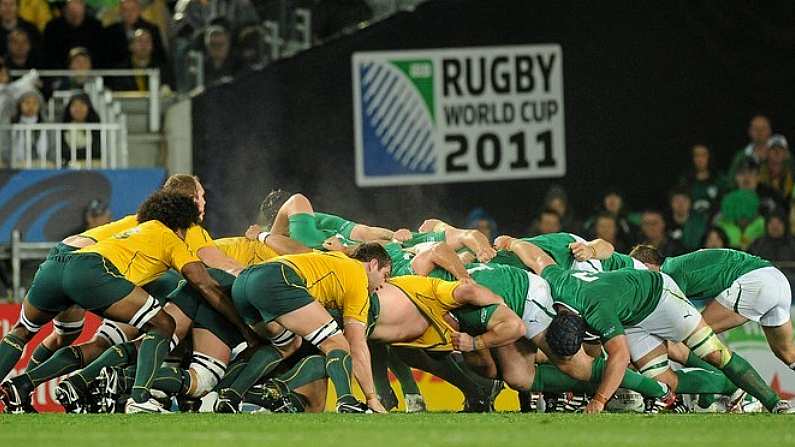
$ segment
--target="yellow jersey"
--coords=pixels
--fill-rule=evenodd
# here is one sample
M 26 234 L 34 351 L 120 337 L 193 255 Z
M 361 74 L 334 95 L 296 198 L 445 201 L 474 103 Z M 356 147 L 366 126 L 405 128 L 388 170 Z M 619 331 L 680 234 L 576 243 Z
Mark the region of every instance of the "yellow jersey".
M 257 240 L 251 240 L 244 237 L 232 237 L 215 240 L 215 246 L 221 250 L 225 255 L 235 260 L 243 266 L 249 266 L 262 263 L 280 255 L 268 245 Z
M 131 282 L 139 286 L 147 284 L 171 268 L 180 271 L 184 265 L 193 262 L 202 262 L 174 232 L 159 221 L 154 220 L 143 223 L 90 246 L 79 250 L 74 253 L 98 253 L 108 260 Z
M 453 350 L 451 336 L 454 331 L 444 319 L 445 314 L 461 306 L 456 301 L 453 295 L 455 290 L 459 283 L 439 279 L 413 275 L 391 278 L 389 282 L 399 288 L 417 307 L 429 320 L 429 327 L 422 336 L 411 342 L 396 343 L 393 345 L 425 349 L 435 351 L 449 351 Z
M 128 215 L 123 218 L 95 228 L 91 229 L 79 234 L 79 236 L 86 237 L 98 242 L 108 239 L 119 233 L 130 230 L 138 225 L 137 215 Z M 213 246 L 214 242 L 212 238 L 206 230 L 199 225 L 192 225 L 186 232 L 184 243 L 196 254 L 201 248 Z
M 326 308 L 341 310 L 343 317 L 352 318 L 367 325 L 370 302 L 368 290 L 368 278 L 365 270 L 361 262 L 350 258 L 340 252 L 316 252 L 280 256 L 267 262 L 280 262 L 296 271 L 306 282 L 307 290 L 312 297 Z

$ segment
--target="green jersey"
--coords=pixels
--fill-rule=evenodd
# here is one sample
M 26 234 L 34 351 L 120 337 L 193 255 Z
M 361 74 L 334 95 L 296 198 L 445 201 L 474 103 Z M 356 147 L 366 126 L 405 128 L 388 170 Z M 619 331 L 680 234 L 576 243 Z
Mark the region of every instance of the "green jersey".
M 604 340 L 623 334 L 624 327 L 638 324 L 654 311 L 661 297 L 663 289 L 663 279 L 660 273 L 644 270 L 624 269 L 611 272 L 598 272 L 570 271 L 557 264 L 545 268 L 541 275 L 550 285 L 554 302 L 562 304 L 581 315 L 594 334 L 598 334 Z
M 429 243 L 442 242 L 446 240 L 445 231 L 439 231 L 437 232 L 430 232 L 420 233 L 412 232 L 412 237 L 408 240 L 403 242 L 402 244 L 404 248 L 408 248 L 424 243 Z
M 567 269 L 571 268 L 574 261 L 574 257 L 569 247 L 570 244 L 577 241 L 574 236 L 568 233 L 552 233 L 526 238 L 519 239 L 531 243 L 538 247 L 554 259 L 557 264 L 563 266 Z M 521 269 L 528 270 L 528 268 L 515 253 L 507 250 L 500 250 L 490 263 L 507 265 Z
M 770 262 L 761 258 L 743 252 L 730 249 L 703 249 L 684 255 L 667 258 L 661 267 L 661 271 L 671 276 L 688 298 L 695 300 L 711 299 L 730 287 L 733 282 L 741 276 L 754 270 L 773 266 Z
M 626 268 L 635 268 L 635 263 L 634 259 L 627 255 L 618 253 L 614 253 L 608 258 L 600 261 L 602 267 L 601 271 L 612 271 L 621 269 Z
M 391 271 L 390 276 L 394 277 L 410 275 L 414 274 L 411 264 L 413 257 L 411 253 L 404 251 L 401 245 L 397 243 L 387 243 L 384 247 L 391 260 Z

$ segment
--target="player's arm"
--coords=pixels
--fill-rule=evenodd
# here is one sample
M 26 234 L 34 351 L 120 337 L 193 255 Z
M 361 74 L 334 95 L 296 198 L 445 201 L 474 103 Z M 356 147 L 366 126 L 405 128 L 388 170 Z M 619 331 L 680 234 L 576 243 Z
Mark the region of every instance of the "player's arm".
M 348 317 L 344 317 L 344 328 L 343 333 L 350 347 L 351 357 L 353 365 L 353 373 L 365 396 L 368 406 L 376 412 L 386 412 L 378 399 L 372 373 L 371 358 L 366 339 L 366 328 L 363 323 L 353 318 Z
M 468 334 L 460 332 L 454 332 L 452 338 L 454 349 L 464 352 L 477 351 L 504 346 L 513 343 L 525 334 L 525 326 L 521 319 L 511 310 L 502 303 L 497 308 L 490 319 L 487 326 L 487 331 L 480 335 L 473 337 Z
M 472 251 L 480 262 L 487 263 L 496 256 L 496 252 L 484 234 L 476 230 L 460 230 L 450 227 L 445 228 L 446 240 L 454 247 L 460 243 L 462 247 L 467 248 Z
M 614 247 L 611 243 L 601 239 L 596 239 L 588 242 L 574 242 L 568 245 L 571 251 L 577 261 L 585 261 L 593 259 L 603 260 L 608 258 L 614 253 Z
M 222 251 L 213 245 L 204 247 L 197 251 L 197 256 L 201 259 L 203 263 L 209 267 L 222 270 L 231 275 L 237 277 L 244 268 L 240 263 L 224 254 Z
M 516 254 L 523 263 L 537 274 L 540 275 L 547 266 L 556 264 L 552 258 L 542 250 L 533 244 L 529 242 L 514 238 L 510 236 L 499 236 L 495 241 L 495 247 L 498 249 L 509 250 Z
M 426 250 L 415 256 L 412 262 L 412 268 L 417 275 L 423 276 L 427 276 L 432 270 L 438 266 L 451 273 L 457 280 L 468 279 L 470 276 L 461 260 L 452 248 L 443 242 L 434 245 L 430 250 Z
M 458 285 L 453 291 L 453 297 L 455 301 L 459 306 L 470 305 L 478 307 L 482 307 L 494 304 L 504 304 L 503 299 L 487 288 L 477 284 L 471 280 L 459 281 Z
M 244 323 L 231 300 L 223 291 L 220 286 L 208 273 L 204 265 L 199 262 L 191 262 L 184 265 L 180 271 L 187 281 L 198 291 L 211 307 L 220 313 L 242 333 L 249 347 L 260 345 L 260 339 L 249 326 Z
M 601 412 L 607 402 L 613 395 L 620 385 L 623 379 L 625 371 L 629 364 L 630 356 L 626 336 L 621 334 L 607 340 L 603 345 L 607 355 L 606 365 L 602 380 L 592 400 L 587 407 L 586 412 L 591 413 Z
M 259 240 L 271 248 L 280 255 L 304 253 L 313 251 L 299 242 L 289 238 L 289 237 L 277 234 L 269 234 L 261 233 L 259 236 Z

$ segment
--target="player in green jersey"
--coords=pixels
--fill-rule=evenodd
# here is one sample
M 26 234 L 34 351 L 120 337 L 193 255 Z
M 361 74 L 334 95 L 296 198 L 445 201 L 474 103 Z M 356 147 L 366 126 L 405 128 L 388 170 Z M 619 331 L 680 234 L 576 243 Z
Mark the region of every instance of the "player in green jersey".
M 665 341 L 684 342 L 695 354 L 721 370 L 733 383 L 758 399 L 770 412 L 787 413 L 795 411 L 771 389 L 745 359 L 729 350 L 715 335 L 673 280 L 666 274 L 644 270 L 624 269 L 612 272 L 587 272 L 566 270 L 539 248 L 525 241 L 505 239 L 498 248 L 507 248 L 515 252 L 550 284 L 559 313 L 579 315 L 589 328 L 600 336 L 608 357 L 605 373 L 594 399 L 588 406 L 603 406 L 616 391 L 630 359 L 642 374 L 668 384 L 674 390 L 681 393 L 732 393 L 733 387 L 719 382 L 721 378 L 685 370 L 674 372 L 670 369 Z M 548 332 L 548 341 L 555 339 L 566 340 L 565 336 L 550 337 Z M 706 389 L 708 384 L 718 390 Z M 550 348 L 558 350 L 553 343 Z
M 703 319 L 717 334 L 742 325 L 751 320 L 761 325 L 773 353 L 791 369 L 795 370 L 795 347 L 790 312 L 792 298 L 791 287 L 785 275 L 768 261 L 740 251 L 729 249 L 703 249 L 682 256 L 670 257 L 664 260 L 653 246 L 638 246 L 632 251 L 632 256 L 642 261 L 649 269 L 663 272 L 674 279 L 688 298 L 695 300 L 715 299 L 708 303 L 702 312 Z

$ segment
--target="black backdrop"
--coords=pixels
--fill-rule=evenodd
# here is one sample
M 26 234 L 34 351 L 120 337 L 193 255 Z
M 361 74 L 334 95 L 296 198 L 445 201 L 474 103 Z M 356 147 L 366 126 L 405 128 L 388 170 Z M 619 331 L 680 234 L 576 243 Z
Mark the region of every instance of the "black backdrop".
M 705 141 L 715 151 L 720 165 L 725 166 L 735 151 L 746 144 L 746 126 L 753 113 L 762 112 L 772 116 L 774 129 L 795 139 L 795 78 L 795 9 L 790 1 L 753 3 L 741 1 L 619 1 L 607 2 L 507 0 L 428 1 L 412 13 L 405 13 L 274 64 L 227 85 L 212 87 L 193 101 L 194 166 L 208 190 L 207 226 L 218 235 L 238 233 L 256 217 L 259 201 L 274 187 L 307 193 L 319 209 L 386 226 L 415 226 L 425 216 L 436 215 L 460 222 L 471 207 L 483 206 L 497 219 L 501 231 L 520 232 L 527 227 L 550 183 L 560 183 L 568 190 L 581 217 L 589 213 L 605 187 L 616 185 L 624 190 L 631 206 L 663 205 L 665 193 L 686 165 L 691 144 Z M 523 44 L 528 43 L 560 43 L 563 49 L 568 176 L 561 179 L 487 182 L 401 187 L 357 188 L 354 181 L 351 54 L 355 51 Z

